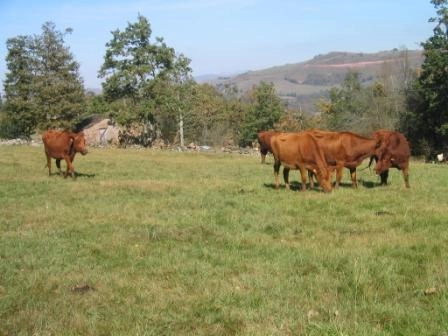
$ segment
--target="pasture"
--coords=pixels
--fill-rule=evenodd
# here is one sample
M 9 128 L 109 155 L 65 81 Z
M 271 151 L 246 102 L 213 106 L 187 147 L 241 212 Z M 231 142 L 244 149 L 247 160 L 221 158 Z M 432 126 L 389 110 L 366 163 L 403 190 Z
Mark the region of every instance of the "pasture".
M 359 171 L 360 188 L 353 190 L 346 170 L 341 188 L 329 194 L 318 191 L 299 192 L 273 189 L 274 180 L 271 155 L 265 165 L 260 164 L 259 157 L 216 153 L 185 153 L 130 149 L 92 149 L 87 156 L 77 156 L 73 164 L 79 175 L 76 180 L 48 175 L 43 147 L 0 145 L 0 335 L 448 335 L 448 166 L 410 162 L 410 190 L 405 190 L 401 173 L 392 169 L 387 187 L 380 187 L 378 178 L 368 170 Z M 290 178 L 297 188 L 298 171 L 291 171 Z

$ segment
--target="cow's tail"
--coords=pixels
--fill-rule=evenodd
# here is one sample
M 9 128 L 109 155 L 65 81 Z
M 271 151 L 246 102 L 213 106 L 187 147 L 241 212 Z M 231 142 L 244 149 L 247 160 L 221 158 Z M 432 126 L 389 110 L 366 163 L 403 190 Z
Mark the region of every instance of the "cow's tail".
M 375 156 L 371 156 L 369 162 L 369 164 L 365 167 L 359 170 L 362 171 L 368 169 L 372 168 L 371 167 L 372 162 L 375 160 L 376 163 L 377 159 Z

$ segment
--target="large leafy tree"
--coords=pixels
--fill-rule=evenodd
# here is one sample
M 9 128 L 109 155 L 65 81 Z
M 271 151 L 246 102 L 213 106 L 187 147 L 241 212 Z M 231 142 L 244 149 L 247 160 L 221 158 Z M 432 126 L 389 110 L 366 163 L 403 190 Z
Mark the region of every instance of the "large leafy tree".
M 113 37 L 106 45 L 107 49 L 104 58 L 104 62 L 99 71 L 99 77 L 104 78 L 103 87 L 104 94 L 108 101 L 121 107 L 117 112 L 117 119 L 128 125 L 137 122 L 145 127 L 152 126 L 156 123 L 170 128 L 177 127 L 175 120 L 181 116 L 184 109 L 182 105 L 183 91 L 178 87 L 188 82 L 191 76 L 190 60 L 182 55 L 178 55 L 173 48 L 167 46 L 162 37 L 156 37 L 155 42 L 151 41 L 152 30 L 148 21 L 144 16 L 139 15 L 136 23 L 129 23 L 124 31 L 116 30 L 112 32 Z M 178 105 L 167 104 L 167 101 Z
M 319 101 L 318 108 L 321 113 L 323 126 L 333 130 L 350 130 L 364 134 L 368 134 L 379 128 L 396 129 L 400 114 L 404 111 L 404 99 L 411 73 L 405 52 L 398 54 L 398 60 L 403 59 L 403 64 L 396 62 L 395 66 L 402 66 L 401 72 L 392 70 L 386 62 L 382 73 L 372 84 L 368 85 L 362 84 L 358 72 L 348 72 L 344 81 L 340 87 L 335 87 L 330 90 L 329 99 Z
M 226 116 L 225 101 L 223 95 L 218 92 L 214 87 L 208 84 L 195 84 L 192 93 L 192 101 L 190 117 L 186 121 L 186 126 L 187 134 L 192 141 L 210 145 L 220 144 L 227 135 L 229 126 Z
M 31 52 L 32 42 L 32 38 L 25 36 L 19 36 L 17 37 L 8 39 L 6 44 L 8 52 L 6 59 L 8 70 L 4 84 L 5 97 L 6 99 L 4 109 L 6 117 L 2 122 L 4 131 L 3 136 L 13 137 L 22 136 L 29 137 L 33 132 L 39 120 L 36 107 L 35 92 L 33 88 L 34 70 L 34 63 Z
M 414 151 L 420 154 L 430 155 L 433 150 L 448 150 L 448 34 L 448 0 L 432 0 L 431 2 L 437 10 L 437 17 L 431 18 L 429 22 L 435 22 L 436 26 L 433 31 L 434 34 L 426 41 L 422 43 L 424 50 L 425 59 L 423 63 L 420 75 L 415 83 L 414 90 L 409 93 L 408 98 L 409 108 L 410 112 L 403 116 L 401 124 L 401 128 L 409 137 L 413 144 Z
M 278 122 L 280 118 L 285 112 L 285 107 L 281 100 L 277 94 L 273 83 L 262 82 L 256 86 L 247 94 L 247 107 L 241 132 L 240 144 L 245 146 L 252 144 L 252 142 L 256 140 L 257 132 L 261 130 L 266 130 L 274 128 L 274 124 Z
M 79 63 L 75 61 L 73 56 L 68 47 L 64 45 L 64 36 L 72 32 L 71 28 L 64 31 L 64 33 L 56 30 L 55 24 L 51 22 L 47 22 L 42 27 L 43 31 L 41 35 L 34 38 L 33 56 L 35 63 L 34 88 L 36 91 L 36 100 L 40 122 L 39 125 L 42 128 L 71 128 L 77 122 L 84 112 L 84 91 L 83 82 L 79 72 Z
M 42 34 L 34 36 L 20 36 L 8 39 L 7 44 L 8 53 L 6 58 L 8 71 L 4 84 L 5 98 L 5 110 L 8 124 L 13 131 L 10 135 L 29 137 L 34 131 L 36 127 L 43 129 L 51 127 L 59 127 L 68 128 L 74 125 L 83 112 L 84 92 L 82 79 L 79 74 L 79 65 L 69 50 L 64 44 L 64 37 L 66 33 L 71 33 L 70 28 L 64 33 L 57 31 L 53 23 L 47 22 L 42 27 Z
M 321 101 L 318 106 L 319 109 L 322 113 L 324 122 L 326 127 L 333 130 L 356 130 L 363 122 L 362 117 L 364 96 L 364 90 L 360 81 L 358 72 L 349 72 L 341 86 L 342 87 L 335 87 L 330 90 L 330 97 L 329 101 Z

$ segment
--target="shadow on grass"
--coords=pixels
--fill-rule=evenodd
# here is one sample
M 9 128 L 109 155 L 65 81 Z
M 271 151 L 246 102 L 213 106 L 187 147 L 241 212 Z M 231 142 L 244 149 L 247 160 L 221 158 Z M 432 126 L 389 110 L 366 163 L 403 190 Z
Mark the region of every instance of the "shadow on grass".
M 96 176 L 96 174 L 92 174 L 84 173 L 75 172 L 75 178 L 95 178 Z M 65 178 L 65 177 L 63 172 L 55 172 L 50 175 L 51 177 L 55 176 L 59 176 L 63 178 Z M 72 178 L 70 174 L 66 177 L 67 179 L 71 179 Z
M 363 180 L 359 180 L 359 184 L 366 188 L 371 189 L 373 188 L 385 186 L 379 182 L 367 181 Z
M 358 181 L 358 186 L 361 186 L 368 189 L 371 189 L 379 187 L 385 187 L 380 182 L 366 181 L 362 179 Z M 290 183 L 290 189 L 293 191 L 301 191 L 301 183 L 297 181 Z M 353 188 L 351 182 L 342 182 L 339 184 L 339 188 L 355 189 L 357 188 Z M 314 185 L 314 189 L 311 189 L 309 183 L 307 183 L 307 190 L 322 191 L 322 190 L 317 182 L 315 182 Z M 267 188 L 275 189 L 275 184 L 273 183 L 264 183 L 264 187 Z M 285 185 L 281 184 L 279 188 L 280 189 L 286 189 Z M 335 185 L 334 182 L 332 183 L 333 189 L 338 189 L 333 187 L 335 186 Z
M 81 173 L 75 172 L 75 177 L 78 178 L 78 177 L 83 178 L 95 178 L 96 176 L 96 174 Z
M 290 185 L 290 190 L 292 191 L 296 191 L 300 192 L 302 191 L 301 187 L 301 183 L 297 182 L 291 182 Z M 319 185 L 315 183 L 315 185 L 314 189 L 311 189 L 309 185 L 309 183 L 307 183 L 307 191 L 310 191 L 323 192 L 323 190 L 319 188 Z M 276 189 L 274 183 L 264 183 L 264 186 L 265 188 Z M 283 184 L 281 184 L 278 190 L 286 190 L 286 186 Z

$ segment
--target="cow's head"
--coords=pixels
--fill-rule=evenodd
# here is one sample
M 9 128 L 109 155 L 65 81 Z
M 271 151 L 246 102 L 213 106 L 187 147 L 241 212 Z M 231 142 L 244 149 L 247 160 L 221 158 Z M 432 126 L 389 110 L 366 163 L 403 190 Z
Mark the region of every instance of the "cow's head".
M 86 142 L 83 131 L 79 133 L 76 133 L 73 138 L 73 149 L 77 152 L 81 153 L 82 155 L 86 155 L 88 152 L 86 145 Z
M 376 149 L 375 154 L 375 155 L 377 162 L 375 166 L 375 171 L 378 175 L 388 170 L 394 163 L 394 158 L 391 152 L 390 151 L 389 146 L 387 141 L 383 141 L 383 142 L 380 147 Z
M 324 191 L 325 192 L 332 192 L 331 175 L 329 169 L 325 169 L 319 168 L 317 169 L 313 169 L 313 171 L 316 175 L 319 181 L 319 183 Z

